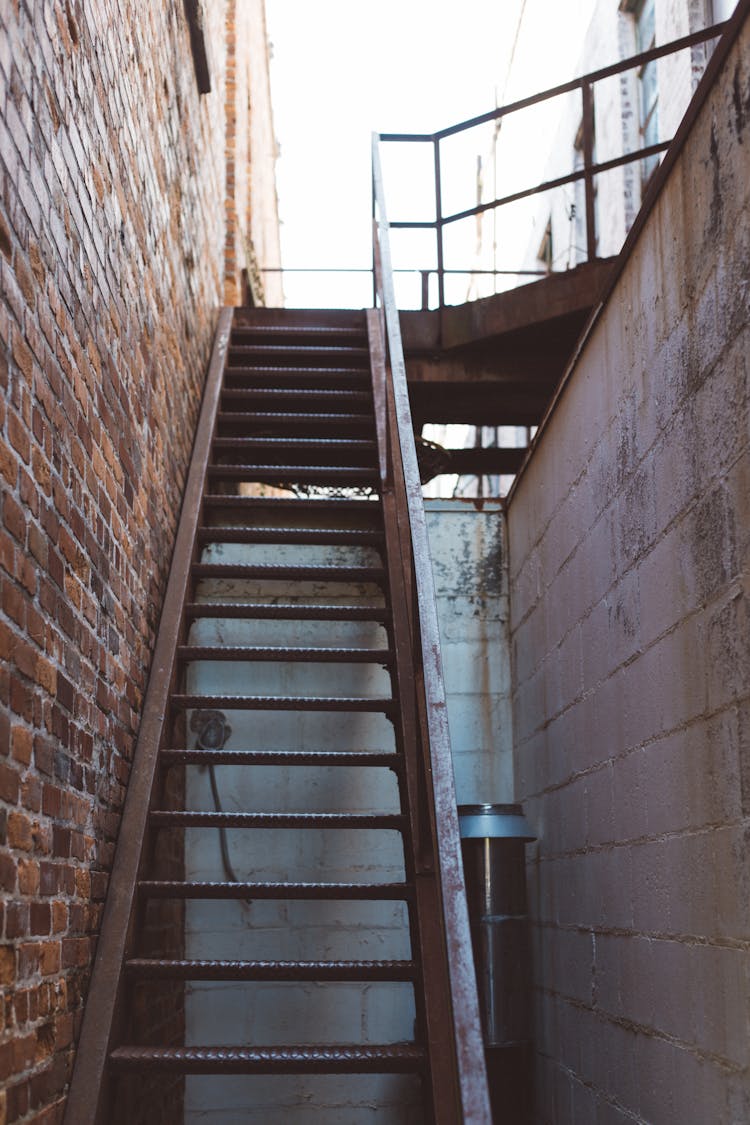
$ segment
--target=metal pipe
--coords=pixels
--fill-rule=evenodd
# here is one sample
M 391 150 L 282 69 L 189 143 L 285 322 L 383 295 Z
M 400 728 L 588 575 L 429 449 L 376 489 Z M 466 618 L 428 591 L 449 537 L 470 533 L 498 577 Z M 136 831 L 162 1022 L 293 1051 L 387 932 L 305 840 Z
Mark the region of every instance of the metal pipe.
M 583 148 L 587 255 L 588 261 L 593 261 L 596 257 L 596 241 L 594 191 L 594 175 L 592 170 L 594 145 L 594 133 L 595 125 L 593 91 L 590 82 L 583 81 L 581 86 L 582 102 Z
M 530 949 L 526 897 L 524 845 L 534 839 L 519 805 L 484 804 L 459 806 L 459 819 L 468 903 L 493 1116 L 494 1121 L 526 1125 L 531 1121 L 532 1078 L 531 997 Z

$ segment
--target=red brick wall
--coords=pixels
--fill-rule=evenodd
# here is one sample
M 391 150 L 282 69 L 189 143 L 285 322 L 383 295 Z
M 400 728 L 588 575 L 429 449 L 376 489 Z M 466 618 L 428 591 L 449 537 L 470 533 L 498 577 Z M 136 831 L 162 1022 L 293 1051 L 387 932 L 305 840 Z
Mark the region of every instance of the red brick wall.
M 223 286 L 225 23 L 222 3 L 205 5 L 213 91 L 198 96 L 182 1 L 144 4 L 129 0 L 8 0 L 0 6 L 0 527 L 0 1040 L 0 1121 L 58 1121 L 110 865 L 179 509 L 205 367 Z

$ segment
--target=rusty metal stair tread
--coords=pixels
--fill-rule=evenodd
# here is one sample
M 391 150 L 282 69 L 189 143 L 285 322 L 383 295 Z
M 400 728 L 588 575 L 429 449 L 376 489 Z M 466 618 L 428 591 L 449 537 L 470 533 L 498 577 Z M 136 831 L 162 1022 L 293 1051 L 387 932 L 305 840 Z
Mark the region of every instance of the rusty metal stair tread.
M 293 402 L 301 399 L 317 402 L 333 402 L 342 401 L 348 403 L 372 403 L 372 392 L 346 389 L 299 389 L 279 388 L 272 386 L 254 388 L 238 389 L 224 388 L 221 393 L 222 399 L 228 402 L 242 402 L 254 399 L 272 398 Z
M 234 578 L 243 579 L 264 578 L 268 580 L 338 582 L 382 582 L 386 576 L 382 567 L 358 566 L 289 566 L 268 564 L 214 563 L 195 563 L 192 567 L 193 576 L 200 578 Z
M 350 370 L 333 371 L 312 368 L 297 373 L 282 369 L 278 371 L 272 368 L 237 368 L 228 371 L 224 385 L 224 390 L 247 390 L 272 387 L 280 389 L 295 390 L 365 391 L 370 386 L 365 372 L 358 373 Z
M 272 358 L 291 357 L 298 360 L 306 358 L 317 359 L 324 358 L 328 360 L 360 361 L 360 369 L 369 366 L 369 349 L 365 346 L 358 347 L 351 344 L 325 344 L 319 341 L 315 343 L 261 342 L 252 344 L 230 340 L 228 365 L 230 369 L 237 357 L 247 359 L 268 357 Z
M 177 659 L 184 661 L 260 661 L 346 663 L 354 662 L 386 665 L 391 663 L 393 657 L 389 650 L 382 649 L 322 647 L 318 648 L 270 646 L 199 646 L 188 645 L 177 648 Z
M 426 1065 L 426 1054 L 423 1048 L 411 1043 L 382 1045 L 300 1046 L 268 1046 L 246 1047 L 219 1046 L 167 1047 L 119 1047 L 109 1054 L 110 1067 L 116 1071 L 135 1070 L 168 1070 L 181 1073 L 263 1073 L 418 1073 Z
M 272 481 L 282 485 L 289 483 L 308 483 L 337 484 L 343 486 L 367 485 L 374 488 L 379 482 L 377 470 L 355 466 L 322 466 L 316 467 L 267 463 L 255 463 L 251 464 L 225 465 L 212 464 L 208 467 L 207 472 L 210 479 L 234 479 L 244 481 L 260 480 L 268 483 Z
M 343 441 L 339 444 L 321 445 L 316 448 L 311 444 L 306 448 L 298 448 L 283 440 L 255 442 L 241 437 L 219 438 L 212 449 L 212 465 L 223 467 L 237 466 L 244 469 L 246 463 L 262 466 L 264 471 L 293 466 L 296 470 L 313 471 L 317 473 L 331 469 L 341 470 L 349 467 L 358 471 L 367 470 L 374 472 L 376 460 L 375 448 L 364 443 L 360 446 L 349 445 Z
M 320 438 L 257 437 L 250 437 L 215 438 L 212 444 L 214 449 L 259 448 L 279 448 L 300 451 L 312 451 L 321 449 L 332 450 L 342 449 L 375 452 L 377 447 L 375 441 L 370 439 L 338 438 L 334 437 Z
M 367 340 L 367 328 L 358 324 L 264 324 L 262 320 L 249 324 L 235 324 L 232 328 L 232 339 L 239 335 L 255 335 L 267 332 L 271 335 L 296 336 L 303 335 L 320 336 L 344 336 L 348 338 L 353 335 L 359 340 Z M 288 309 L 284 309 L 283 313 L 289 313 Z
M 216 602 L 196 603 L 186 603 L 185 612 L 188 618 L 208 617 L 221 618 L 308 620 L 331 620 L 370 621 L 383 624 L 390 624 L 391 616 L 390 610 L 383 606 L 296 604 L 229 602 Z
M 376 829 L 400 831 L 406 826 L 403 814 L 285 812 L 281 813 L 228 812 L 173 810 L 152 810 L 148 816 L 152 826 L 185 828 L 194 827 L 253 828 L 272 829 Z
M 139 893 L 145 897 L 160 898 L 224 900 L 242 899 L 356 901 L 411 901 L 414 896 L 414 888 L 408 883 L 362 883 L 262 882 L 246 881 L 230 882 L 202 881 L 139 880 L 138 885 Z
M 180 749 L 169 748 L 161 750 L 160 759 L 163 766 L 192 764 L 205 765 L 292 766 L 349 767 L 384 767 L 392 769 L 403 769 L 403 760 L 398 753 L 391 751 L 278 751 L 274 750 Z
M 278 325 L 259 323 L 255 324 L 238 324 L 232 327 L 231 340 L 235 341 L 238 337 L 246 335 L 252 336 L 267 335 L 272 338 L 276 335 L 291 339 L 307 335 L 315 339 L 324 336 L 328 339 L 339 337 L 349 340 L 356 339 L 365 342 L 367 337 L 365 328 L 356 326 L 310 325 Z
M 233 362 L 228 365 L 225 372 L 225 387 L 227 379 L 268 376 L 269 385 L 275 385 L 279 380 L 292 381 L 296 378 L 330 380 L 334 386 L 343 381 L 352 381 L 369 386 L 369 374 L 363 367 L 351 366 L 310 366 L 304 365 L 296 366 L 290 365 L 276 366 L 272 364 L 257 365 Z
M 391 713 L 397 705 L 397 700 L 374 697 L 273 696 L 264 696 L 181 694 L 177 693 L 170 696 L 174 708 L 197 708 L 217 710 L 258 710 L 325 711 Z
M 371 515 L 382 524 L 382 514 L 379 500 L 367 499 L 331 497 L 311 498 L 236 496 L 228 496 L 208 493 L 204 498 L 204 506 L 211 508 L 223 507 L 252 510 L 261 509 L 275 509 L 293 511 L 306 510 L 366 513 Z
M 235 366 L 227 371 L 224 386 L 224 390 L 237 390 L 272 386 L 278 388 L 304 390 L 368 390 L 370 385 L 368 375 L 364 370 L 315 368 L 303 369 L 277 369 L 269 367 L 245 367 Z
M 310 543 L 318 545 L 333 544 L 352 545 L 380 545 L 384 537 L 383 532 L 375 530 L 314 528 L 286 528 L 224 525 L 208 525 L 198 529 L 198 538 L 200 542 L 262 543 L 264 542 L 301 544 Z
M 291 426 L 313 429 L 320 427 L 326 429 L 333 426 L 337 428 L 346 427 L 372 430 L 374 423 L 372 413 L 349 413 L 311 412 L 301 413 L 270 411 L 223 411 L 218 414 L 217 423 L 219 428 L 229 425 L 253 425 L 265 429 L 278 426 L 286 428 Z
M 353 960 L 319 961 L 197 959 L 162 959 L 132 958 L 125 963 L 126 970 L 133 976 L 145 979 L 288 981 L 412 981 L 416 975 L 418 966 L 411 960 Z

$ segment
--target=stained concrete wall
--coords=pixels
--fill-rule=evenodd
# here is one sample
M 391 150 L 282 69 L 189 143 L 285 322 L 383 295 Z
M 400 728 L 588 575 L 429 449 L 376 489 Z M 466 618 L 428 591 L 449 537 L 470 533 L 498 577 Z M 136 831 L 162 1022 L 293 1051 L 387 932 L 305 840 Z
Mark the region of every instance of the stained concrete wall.
M 513 802 L 513 783 L 508 592 L 504 513 L 500 500 L 427 500 L 425 505 L 435 584 L 450 733 L 458 803 L 507 802 Z
M 750 718 L 748 624 L 750 449 L 748 374 L 750 255 L 750 28 L 745 27 L 704 107 L 508 503 L 516 781 L 537 836 L 528 870 L 534 936 L 538 1123 L 634 1122 L 726 1125 L 750 1120 L 748 811 L 747 731 Z

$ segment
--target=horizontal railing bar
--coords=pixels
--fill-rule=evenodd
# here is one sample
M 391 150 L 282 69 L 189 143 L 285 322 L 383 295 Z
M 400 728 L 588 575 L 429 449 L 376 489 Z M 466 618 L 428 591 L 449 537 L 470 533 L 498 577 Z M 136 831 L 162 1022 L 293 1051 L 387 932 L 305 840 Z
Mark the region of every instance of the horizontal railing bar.
M 350 267 L 344 266 L 342 267 L 259 267 L 261 272 L 274 273 L 358 273 L 372 275 L 372 266 L 366 267 Z M 417 267 L 395 269 L 393 272 L 407 274 L 425 272 Z
M 361 273 L 372 274 L 372 267 L 350 267 L 346 266 L 336 267 L 285 267 L 258 267 L 261 272 L 270 273 L 286 273 L 290 272 L 303 273 Z M 420 272 L 413 270 L 403 270 L 400 272 Z
M 498 207 L 584 179 L 588 172 L 584 167 L 573 172 L 529 188 L 442 218 L 443 226 L 478 215 Z M 629 163 L 633 163 L 664 151 L 670 146 L 672 140 L 667 140 L 598 164 L 592 164 L 588 170 L 589 174 L 596 175 Z
M 455 268 L 444 268 L 442 272 L 446 275 L 512 276 L 548 276 L 550 270 L 489 270 L 470 268 L 461 269 Z M 438 273 L 437 267 L 432 269 L 418 272 Z
M 646 64 L 657 59 L 717 37 L 723 33 L 728 21 L 723 21 L 710 27 L 672 41 L 583 75 L 564 83 L 440 130 L 430 137 L 415 137 L 414 140 L 440 140 L 483 124 L 497 120 L 509 114 L 561 95 L 575 91 L 585 84 L 591 84 Z M 382 134 L 381 139 L 390 140 L 392 135 Z
M 380 141 L 395 143 L 424 142 L 433 143 L 437 134 L 398 133 L 382 133 L 378 134 Z
M 499 276 L 547 276 L 550 271 L 546 270 L 502 269 L 477 269 L 469 266 L 468 268 L 444 268 L 441 272 L 445 275 L 476 275 Z M 340 272 L 344 273 L 353 272 L 372 274 L 372 268 L 352 270 L 345 268 L 339 270 L 331 268 L 316 269 L 315 266 L 303 269 L 283 269 L 265 270 L 263 272 L 293 272 L 326 273 Z M 393 269 L 392 273 L 419 275 L 427 274 L 436 275 L 439 271 L 437 266 L 430 267 L 420 267 Z

